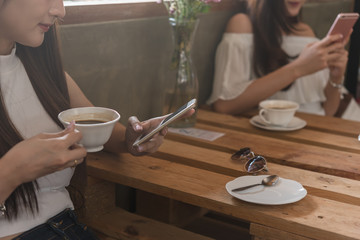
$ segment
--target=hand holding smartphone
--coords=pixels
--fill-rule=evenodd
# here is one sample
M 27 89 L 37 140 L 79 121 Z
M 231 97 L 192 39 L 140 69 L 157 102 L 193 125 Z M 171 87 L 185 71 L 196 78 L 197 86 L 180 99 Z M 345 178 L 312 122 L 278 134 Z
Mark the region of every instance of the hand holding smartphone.
M 196 99 L 193 99 L 179 108 L 174 112 L 168 116 L 163 120 L 161 122 L 158 126 L 149 133 L 145 135 L 140 136 L 134 143 L 133 146 L 138 146 L 143 143 L 151 139 L 151 137 L 155 135 L 156 133 L 160 131 L 166 126 L 172 122 L 178 119 L 184 115 L 187 112 L 192 109 L 196 106 Z
M 327 34 L 327 36 L 329 35 L 342 34 L 343 38 L 349 37 L 348 36 L 349 34 L 354 25 L 358 19 L 359 18 L 359 14 L 357 13 L 339 13 L 336 18 Z

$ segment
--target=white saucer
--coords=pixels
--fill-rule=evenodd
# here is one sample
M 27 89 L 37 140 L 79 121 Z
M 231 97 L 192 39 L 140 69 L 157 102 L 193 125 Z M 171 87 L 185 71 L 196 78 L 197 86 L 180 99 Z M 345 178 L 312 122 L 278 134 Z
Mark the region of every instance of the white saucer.
M 226 186 L 228 193 L 234 197 L 244 201 L 258 204 L 271 205 L 278 205 L 287 204 L 291 203 L 296 202 L 304 198 L 307 194 L 306 189 L 299 183 L 293 180 L 285 179 L 280 177 L 276 185 L 272 186 L 265 186 L 261 185 L 250 188 L 242 191 L 237 191 L 233 192 L 230 190 L 240 187 L 260 183 L 262 179 L 270 175 L 261 175 L 257 176 L 243 176 L 235 179 L 227 183 Z
M 287 126 L 281 126 L 269 125 L 263 122 L 259 116 L 258 114 L 250 119 L 250 123 L 255 126 L 264 129 L 274 131 L 292 131 L 300 129 L 306 126 L 306 121 L 301 119 L 297 117 L 294 117 Z

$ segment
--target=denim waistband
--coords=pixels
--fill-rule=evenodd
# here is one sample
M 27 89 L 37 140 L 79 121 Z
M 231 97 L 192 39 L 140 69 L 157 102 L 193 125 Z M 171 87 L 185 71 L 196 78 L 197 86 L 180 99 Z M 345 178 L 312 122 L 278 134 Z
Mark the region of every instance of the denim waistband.
M 55 216 L 49 219 L 47 222 L 27 231 L 16 237 L 12 240 L 34 240 L 32 239 L 41 240 L 69 240 L 74 239 L 78 240 L 82 239 L 91 240 L 98 240 L 98 238 L 89 230 L 87 226 L 78 222 L 77 217 L 73 210 L 69 209 L 64 210 Z

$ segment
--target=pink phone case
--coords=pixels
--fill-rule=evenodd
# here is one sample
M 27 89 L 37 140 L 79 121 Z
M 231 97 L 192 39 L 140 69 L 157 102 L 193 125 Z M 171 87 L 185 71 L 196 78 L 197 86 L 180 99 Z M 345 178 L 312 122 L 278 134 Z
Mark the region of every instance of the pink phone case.
M 359 14 L 357 13 L 341 13 L 339 14 L 338 14 L 327 35 L 342 34 L 344 38 L 347 37 L 350 31 L 356 22 L 359 17 Z

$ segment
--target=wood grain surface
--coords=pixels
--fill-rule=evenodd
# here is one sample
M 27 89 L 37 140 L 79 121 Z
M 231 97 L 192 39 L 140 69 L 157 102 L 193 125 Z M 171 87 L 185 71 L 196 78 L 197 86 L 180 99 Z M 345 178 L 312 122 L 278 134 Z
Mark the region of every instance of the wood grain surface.
M 157 153 L 150 156 L 136 157 L 127 154 L 115 155 L 104 152 L 92 154 L 88 157 L 88 174 L 109 181 L 122 184 L 166 197 L 211 210 L 247 221 L 253 225 L 251 231 L 255 239 L 273 239 L 274 234 L 278 234 L 278 239 L 360 239 L 360 223 L 359 219 L 360 205 L 360 172 L 359 168 L 360 154 L 358 147 L 357 134 L 360 124 L 339 119 L 305 115 L 298 115 L 309 123 L 304 129 L 290 132 L 274 132 L 256 128 L 249 124 L 249 116 L 239 117 L 218 114 L 200 109 L 197 114 L 198 121 L 196 128 L 226 133 L 223 137 L 210 141 L 170 133 Z M 243 147 L 250 147 L 256 154 L 265 156 L 268 161 L 269 172 L 263 174 L 277 174 L 282 177 L 298 181 L 307 189 L 308 195 L 300 201 L 291 204 L 272 206 L 252 204 L 237 199 L 228 194 L 225 188 L 226 183 L 237 177 L 246 175 L 243 162 L 231 160 L 231 154 Z M 336 131 L 329 131 L 336 125 Z M 353 128 L 350 132 L 349 123 Z

